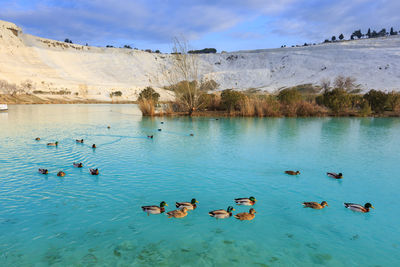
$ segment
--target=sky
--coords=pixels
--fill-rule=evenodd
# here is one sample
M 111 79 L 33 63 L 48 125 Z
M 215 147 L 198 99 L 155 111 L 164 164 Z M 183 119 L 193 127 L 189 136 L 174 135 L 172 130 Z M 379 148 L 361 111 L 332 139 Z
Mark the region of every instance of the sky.
M 66 0 L 0 0 L 0 19 L 12 22 L 21 27 L 24 32 L 46 38 L 58 40 L 71 39 L 74 43 L 98 46 L 112 45 L 116 47 L 126 45 L 133 47 L 171 52 L 174 38 L 185 39 L 192 49 L 215 48 L 219 51 L 231 51 L 270 48 L 308 43 L 317 43 L 342 33 L 347 40 L 354 30 L 361 29 L 364 34 L 369 27 L 378 31 L 382 28 L 400 30 L 400 0 L 248 0 L 244 1 L 234 0 Z

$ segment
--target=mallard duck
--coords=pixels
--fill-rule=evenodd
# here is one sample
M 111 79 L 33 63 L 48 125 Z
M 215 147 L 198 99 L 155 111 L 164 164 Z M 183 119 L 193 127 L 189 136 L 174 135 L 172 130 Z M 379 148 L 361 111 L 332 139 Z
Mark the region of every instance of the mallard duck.
M 143 206 L 141 207 L 143 211 L 147 213 L 148 215 L 151 214 L 159 214 L 165 212 L 165 206 L 168 206 L 165 201 L 162 201 L 160 204 L 160 206 L 152 205 L 154 206 Z
M 236 211 L 235 210 L 232 206 L 230 206 L 226 209 L 228 210 L 218 210 L 210 211 L 208 214 L 212 217 L 216 217 L 214 218 L 221 219 L 228 218 L 232 216 L 232 211 Z
M 83 139 L 77 140 L 79 139 L 76 139 L 76 143 L 84 143 L 84 140 Z
M 332 178 L 338 179 L 342 179 L 343 177 L 342 173 L 337 173 L 339 174 L 335 173 L 327 172 L 327 176 L 328 176 Z
M 62 177 L 64 177 L 66 175 L 65 172 L 61 171 L 60 170 L 57 174 L 57 176 Z
M 187 216 L 187 208 L 185 207 L 181 208 L 183 209 L 179 209 L 171 211 L 166 213 L 168 216 L 168 218 L 173 218 L 171 217 L 178 218 L 182 218 L 186 216 Z
M 74 161 L 73 166 L 77 168 L 82 168 L 83 166 L 83 164 L 81 163 L 75 163 Z
M 199 202 L 194 198 L 193 198 L 190 203 L 188 202 L 176 202 L 176 208 L 182 208 L 184 207 L 188 209 L 186 210 L 192 210 L 196 209 L 197 205 L 195 204 Z
M 290 171 L 285 171 L 286 174 L 291 175 L 297 175 L 301 173 L 298 171 L 294 171 L 288 170 Z
M 329 206 L 326 201 L 322 201 L 321 204 L 320 204 L 316 202 L 303 202 L 304 207 L 307 207 L 315 209 L 322 209 L 326 206 Z
M 160 129 L 159 127 L 158 131 L 162 131 L 161 127 Z
M 92 146 L 93 150 L 95 148 L 97 148 L 95 144 L 93 144 Z
M 107 129 L 110 129 L 112 127 L 108 126 L 107 125 Z
M 162 124 L 164 124 L 163 120 L 161 123 Z
M 151 139 L 153 139 L 153 135 L 148 135 L 147 137 Z
M 253 197 L 248 197 L 250 198 L 239 198 L 235 199 L 235 201 L 237 205 L 245 205 L 249 206 L 250 205 L 254 205 L 257 200 Z
M 374 208 L 371 204 L 372 203 L 367 203 L 363 206 L 358 204 L 348 203 L 344 203 L 344 205 L 345 207 L 354 211 L 366 213 L 370 211 L 370 207 L 371 208 L 375 209 Z
M 34 139 L 37 141 L 39 141 L 42 140 L 38 137 Z
M 255 214 L 256 212 L 252 207 L 247 214 L 247 212 L 239 213 L 233 216 L 236 218 L 240 220 L 251 220 L 255 218 Z
M 97 168 L 95 169 L 90 168 L 89 170 L 92 176 L 93 175 L 99 175 L 99 170 Z
M 193 132 L 192 134 L 191 132 L 190 136 L 194 136 Z
M 53 143 L 47 143 L 47 146 L 58 146 L 58 141 L 57 141 Z
M 38 172 L 39 170 L 39 173 L 44 174 L 48 174 L 48 170 L 46 169 L 39 168 Z

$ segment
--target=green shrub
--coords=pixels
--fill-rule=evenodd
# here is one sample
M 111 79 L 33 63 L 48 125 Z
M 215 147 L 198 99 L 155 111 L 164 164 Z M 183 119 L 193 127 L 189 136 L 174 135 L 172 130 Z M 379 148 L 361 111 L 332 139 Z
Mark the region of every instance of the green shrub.
M 334 113 L 338 113 L 344 111 L 350 107 L 351 105 L 351 100 L 350 96 L 344 89 L 336 88 L 332 90 L 327 90 L 323 93 L 322 98 L 323 105 L 331 109 Z M 317 103 L 321 100 L 317 98 Z
M 243 93 L 229 89 L 225 89 L 227 90 L 223 90 L 221 94 L 221 104 L 223 109 L 230 111 L 239 110 L 240 106 L 240 101 L 244 99 L 245 95 Z
M 388 97 L 387 104 L 388 108 L 392 111 L 397 111 L 400 107 L 400 93 L 395 92 L 391 91 L 393 92 L 388 93 Z
M 368 102 L 371 107 L 372 110 L 377 113 L 383 113 L 388 102 L 388 94 L 384 92 L 372 89 L 367 93 L 364 96 L 364 97 Z
M 280 102 L 285 105 L 292 105 L 297 103 L 301 101 L 302 100 L 302 96 L 300 92 L 295 88 L 290 88 L 288 89 L 284 89 L 280 91 L 277 97 Z
M 120 91 L 114 91 L 116 92 L 112 92 L 111 95 L 110 93 L 111 97 L 115 96 L 119 96 L 117 97 L 122 96 L 122 92 Z
M 145 100 L 150 100 L 155 104 L 157 104 L 160 96 L 152 87 L 147 87 L 141 91 L 138 98 L 138 101 Z

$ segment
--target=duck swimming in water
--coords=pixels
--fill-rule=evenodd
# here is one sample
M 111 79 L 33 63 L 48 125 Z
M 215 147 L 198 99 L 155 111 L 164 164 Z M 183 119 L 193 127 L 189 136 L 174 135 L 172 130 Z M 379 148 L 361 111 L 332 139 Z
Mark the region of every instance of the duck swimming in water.
M 335 173 L 327 172 L 327 176 L 328 176 L 332 178 L 338 179 L 342 179 L 343 177 L 342 173 L 337 173 L 339 174 Z
M 39 168 L 38 172 L 39 170 L 39 173 L 44 174 L 48 174 L 48 170 L 46 169 Z
M 228 210 L 222 210 L 224 209 L 211 211 L 208 214 L 212 217 L 214 217 L 218 219 L 222 219 L 231 217 L 232 215 L 232 211 L 236 211 L 235 210 L 232 206 L 230 206 L 226 209 Z
M 93 144 L 92 146 L 93 150 L 95 148 L 97 148 L 95 144 Z
M 75 163 L 74 161 L 73 166 L 77 168 L 82 168 L 83 166 L 83 164 L 81 163 Z
M 193 198 L 190 203 L 188 202 L 176 202 L 176 208 L 180 208 L 181 209 L 185 207 L 186 208 L 188 209 L 186 210 L 192 210 L 196 209 L 197 205 L 195 204 L 199 202 L 194 198 Z
M 344 203 L 344 206 L 349 209 L 354 211 L 366 213 L 370 211 L 370 207 L 371 208 L 375 209 L 374 208 L 371 204 L 372 203 L 367 203 L 363 206 L 358 204 L 348 203 Z
M 187 216 L 187 208 L 185 207 L 181 208 L 183 209 L 179 209 L 171 211 L 166 213 L 168 216 L 168 218 L 182 218 L 186 216 Z
M 37 141 L 39 141 L 42 140 L 38 137 L 34 139 Z
M 57 141 L 53 143 L 47 143 L 47 146 L 58 146 L 58 141 Z
M 62 177 L 64 177 L 66 175 L 65 172 L 61 171 L 60 170 L 57 174 L 57 176 Z
M 148 135 L 147 137 L 151 139 L 153 139 L 153 135 Z
M 99 170 L 97 168 L 95 169 L 90 168 L 89 170 L 92 176 L 93 175 L 99 175 Z
M 162 131 L 161 127 L 160 129 L 159 127 L 158 131 Z
M 149 214 L 159 214 L 165 212 L 165 206 L 168 206 L 166 202 L 164 201 L 163 200 L 160 204 L 160 206 L 153 205 L 151 206 L 143 206 L 141 207 L 143 211 L 147 213 L 149 217 Z
M 237 219 L 242 220 L 251 220 L 255 218 L 255 214 L 256 212 L 252 207 L 247 214 L 247 212 L 239 213 L 233 216 Z
M 194 136 L 193 132 L 192 134 L 191 132 L 190 136 Z
M 322 201 L 321 204 L 320 204 L 316 202 L 305 202 L 301 203 L 303 204 L 305 208 L 306 207 L 314 209 L 323 209 L 325 206 L 329 206 L 326 201 Z
M 79 139 L 76 139 L 76 143 L 84 143 L 84 140 L 83 139 L 77 140 Z
M 112 127 L 108 126 L 107 125 L 107 129 L 110 129 Z
M 298 171 L 294 171 L 288 170 L 290 171 L 285 171 L 286 174 L 291 175 L 297 175 L 301 173 Z
M 257 200 L 253 197 L 248 197 L 250 198 L 236 198 L 235 201 L 237 205 L 248 205 L 246 206 L 254 205 Z

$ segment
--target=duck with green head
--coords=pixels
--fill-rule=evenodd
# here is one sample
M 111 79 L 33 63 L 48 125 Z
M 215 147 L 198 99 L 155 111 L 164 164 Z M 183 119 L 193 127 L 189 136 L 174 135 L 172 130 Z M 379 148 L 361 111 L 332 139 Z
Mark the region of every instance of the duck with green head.
M 190 201 L 192 202 L 176 202 L 176 207 L 182 209 L 184 207 L 188 208 L 186 209 L 188 210 L 192 210 L 196 209 L 197 205 L 195 204 L 199 202 L 194 198 Z
M 160 206 L 153 205 L 151 206 L 143 206 L 141 207 L 143 211 L 147 213 L 148 215 L 151 214 L 159 214 L 165 212 L 165 206 L 168 206 L 166 202 L 164 201 L 163 200 L 160 204 Z
M 372 203 L 367 203 L 363 206 L 359 204 L 349 203 L 344 203 L 344 206 L 349 209 L 354 211 L 359 212 L 366 213 L 370 211 L 370 207 L 371 208 L 375 209 L 374 208 L 371 204 Z
M 232 216 L 232 211 L 236 211 L 235 210 L 232 206 L 230 206 L 226 209 L 228 210 L 223 210 L 223 209 L 211 211 L 208 213 L 210 216 L 215 218 L 220 219 L 228 218 Z
M 256 201 L 255 197 L 252 196 L 248 198 L 236 198 L 235 201 L 237 205 L 245 205 L 250 206 L 254 205 L 257 200 Z

